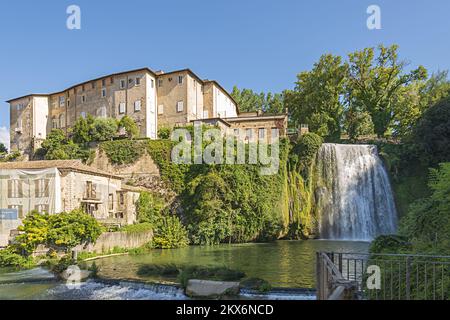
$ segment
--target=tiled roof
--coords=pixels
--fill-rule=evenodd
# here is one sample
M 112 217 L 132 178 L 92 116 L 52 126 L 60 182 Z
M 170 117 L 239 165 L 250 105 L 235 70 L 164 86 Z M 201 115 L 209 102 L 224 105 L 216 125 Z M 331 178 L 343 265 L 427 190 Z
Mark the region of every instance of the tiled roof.
M 0 169 L 36 169 L 57 168 L 61 170 L 76 171 L 94 175 L 104 176 L 108 177 L 112 177 L 118 179 L 122 179 L 121 177 L 111 174 L 105 171 L 100 170 L 86 165 L 81 162 L 81 160 L 43 160 L 41 161 L 34 161 L 12 162 L 8 162 L 0 163 Z

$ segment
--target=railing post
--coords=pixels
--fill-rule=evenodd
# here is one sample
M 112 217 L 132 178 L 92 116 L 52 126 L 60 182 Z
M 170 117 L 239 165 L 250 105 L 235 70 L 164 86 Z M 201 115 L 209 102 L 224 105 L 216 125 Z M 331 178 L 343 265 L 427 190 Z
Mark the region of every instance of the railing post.
M 322 289 L 321 286 L 321 271 L 320 256 L 320 252 L 316 252 L 316 298 L 317 300 L 321 300 Z
M 410 281 L 411 269 L 411 258 L 409 255 L 406 259 L 406 300 L 410 300 L 410 293 L 411 285 Z

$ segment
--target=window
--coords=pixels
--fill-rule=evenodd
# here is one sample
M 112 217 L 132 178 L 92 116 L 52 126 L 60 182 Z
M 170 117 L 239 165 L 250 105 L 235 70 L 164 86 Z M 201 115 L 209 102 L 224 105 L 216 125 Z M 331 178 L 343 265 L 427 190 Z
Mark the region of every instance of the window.
M 138 86 L 139 86 L 141 82 L 140 83 L 141 79 L 138 77 L 136 77 L 135 81 L 135 85 Z
M 59 99 L 59 105 L 60 107 L 64 107 L 65 105 L 65 98 L 64 96 L 60 96 Z
M 106 88 L 102 88 L 101 93 L 102 98 L 105 98 L 106 96 Z
M 38 198 L 49 197 L 49 190 L 50 180 L 48 179 L 37 179 L 39 180 L 35 180 L 35 196 Z
M 119 203 L 122 207 L 125 203 L 124 195 L 123 193 L 119 193 Z
M 93 181 L 88 181 L 86 182 L 85 191 L 85 198 L 90 199 L 95 199 L 97 198 L 96 185 L 91 182 Z
M 125 103 L 120 103 L 119 106 L 119 114 L 124 114 L 125 112 Z
M 102 79 L 102 87 L 105 87 L 106 85 L 106 79 Z
M 98 108 L 96 112 L 97 116 L 97 117 L 102 118 L 106 118 L 107 116 L 107 110 L 105 106 L 101 106 L 103 107 Z
M 209 118 L 209 114 L 208 110 L 204 110 L 206 111 L 203 111 L 203 118 L 205 119 Z
M 178 83 L 179 85 L 183 84 L 183 76 L 178 76 Z
M 151 88 L 154 88 L 154 81 L 155 80 L 151 79 Z
M 126 81 L 123 79 L 121 80 L 120 81 L 120 89 L 124 89 L 126 85 Z
M 95 89 L 95 82 L 93 82 L 91 83 L 92 89 Z
M 110 79 L 110 83 L 113 84 L 114 83 L 114 79 L 112 76 Z
M 86 111 L 85 113 L 84 111 L 80 113 L 80 115 L 82 118 L 86 118 Z
M 246 139 L 250 140 L 251 138 L 252 140 L 252 136 L 253 130 L 251 129 L 246 129 Z
M 272 128 L 271 131 L 271 139 L 274 143 L 274 140 L 278 138 L 279 136 L 279 129 L 277 128 Z
M 177 112 L 183 112 L 184 106 L 184 105 L 183 101 L 178 101 L 177 104 Z
M 164 80 L 160 79 L 158 81 L 158 87 L 162 87 L 163 85 L 163 81 Z
M 70 99 L 67 99 L 67 106 L 69 109 L 70 105 Z
M 81 102 L 84 103 L 86 102 L 86 95 L 82 95 L 81 98 Z
M 81 90 L 83 93 L 85 90 L 85 86 L 83 84 Z
M 239 136 L 239 129 L 234 129 L 234 136 Z
M 13 179 L 8 181 L 8 198 L 22 198 L 23 196 L 22 184 L 23 182 L 22 181 L 17 179 Z
M 65 128 L 66 124 L 65 126 L 65 113 L 62 113 L 59 117 L 59 127 L 61 128 Z
M 264 128 L 260 128 L 258 131 L 259 140 L 260 139 L 265 139 L 265 133 L 266 129 Z
M 158 108 L 158 114 L 162 115 L 164 112 L 164 105 L 159 105 Z
M 108 200 L 109 206 L 109 211 L 113 211 L 114 209 L 114 196 L 113 194 L 109 194 Z
M 57 118 L 55 117 L 57 116 L 53 116 L 52 119 L 52 127 L 53 129 L 57 129 L 59 126 L 59 122 Z
M 136 100 L 134 103 L 134 111 L 137 112 L 141 110 L 141 100 Z

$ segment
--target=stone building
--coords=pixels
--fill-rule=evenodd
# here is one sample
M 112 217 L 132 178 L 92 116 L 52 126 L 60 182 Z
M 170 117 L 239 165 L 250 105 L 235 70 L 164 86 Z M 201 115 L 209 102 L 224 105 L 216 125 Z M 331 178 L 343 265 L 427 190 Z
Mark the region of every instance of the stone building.
M 56 160 L 52 161 L 36 161 L 0 163 L 0 246 L 7 244 L 11 230 L 17 229 L 17 227 L 31 210 L 53 214 L 70 211 L 77 208 L 81 208 L 100 222 L 107 225 L 125 225 L 134 223 L 136 219 L 135 204 L 139 197 L 139 189 L 123 185 L 121 177 L 84 165 L 78 160 Z
M 223 118 L 239 128 L 249 125 L 249 130 L 264 130 L 277 127 L 280 121 L 287 124 L 287 115 L 281 115 L 284 119 L 276 119 L 271 116 L 261 116 L 255 113 L 239 113 L 237 104 L 232 97 L 216 80 L 203 80 L 188 68 L 166 73 L 162 71 L 153 71 L 147 68 L 142 68 L 108 75 L 81 83 L 59 92 L 48 94 L 31 94 L 7 101 L 10 105 L 10 127 L 11 151 L 19 150 L 30 157 L 53 128 L 59 128 L 68 131 L 79 117 L 85 117 L 89 114 L 95 117 L 111 117 L 119 120 L 126 115 L 134 119 L 140 129 L 140 136 L 156 139 L 158 128 L 181 126 L 196 120 Z

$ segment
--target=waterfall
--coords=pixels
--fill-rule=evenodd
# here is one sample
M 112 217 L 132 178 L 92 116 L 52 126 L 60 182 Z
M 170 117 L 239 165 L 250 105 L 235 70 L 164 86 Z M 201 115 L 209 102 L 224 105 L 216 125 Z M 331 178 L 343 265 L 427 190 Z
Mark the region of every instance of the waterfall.
M 392 234 L 396 232 L 397 218 L 396 210 L 392 191 L 388 175 L 378 153 L 376 146 L 370 145 L 355 145 L 323 144 L 317 155 L 316 164 L 316 171 L 318 182 L 316 192 L 316 200 L 318 211 L 320 237 L 326 239 L 353 240 L 369 241 L 379 235 L 386 234 Z

